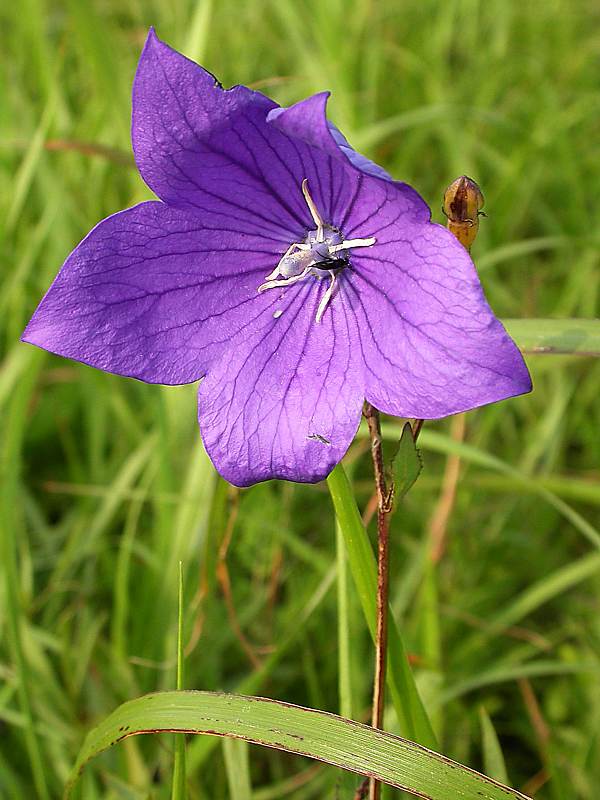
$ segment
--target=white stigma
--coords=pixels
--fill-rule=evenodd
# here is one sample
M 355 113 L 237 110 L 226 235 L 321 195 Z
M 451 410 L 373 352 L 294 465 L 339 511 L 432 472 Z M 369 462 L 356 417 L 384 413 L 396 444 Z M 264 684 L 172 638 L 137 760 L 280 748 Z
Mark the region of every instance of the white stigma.
M 308 186 L 308 179 L 303 179 L 301 187 L 303 195 L 316 228 L 308 233 L 304 242 L 295 242 L 290 245 L 272 272 L 265 277 L 265 282 L 259 286 L 258 292 L 288 286 L 312 276 L 321 279 L 327 277 L 331 280 L 319 304 L 316 315 L 316 322 L 320 323 L 325 311 L 332 299 L 336 288 L 338 275 L 349 263 L 343 252 L 356 248 L 373 246 L 377 240 L 373 237 L 344 240 L 340 231 L 325 222 L 311 197 Z
M 308 185 L 308 180 L 305 178 L 302 182 L 301 188 L 313 220 L 317 226 L 317 235 L 316 240 L 319 244 L 324 241 L 324 223 L 309 192 Z

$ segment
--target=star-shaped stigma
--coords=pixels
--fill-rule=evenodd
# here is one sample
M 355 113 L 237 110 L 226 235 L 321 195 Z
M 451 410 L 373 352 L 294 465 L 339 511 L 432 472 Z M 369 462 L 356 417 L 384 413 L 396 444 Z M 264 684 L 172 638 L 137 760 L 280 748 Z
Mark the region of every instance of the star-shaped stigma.
M 336 228 L 326 223 L 319 212 L 310 194 L 307 179 L 302 181 L 302 191 L 316 228 L 308 232 L 303 242 L 293 242 L 280 260 L 274 270 L 265 278 L 265 282 L 259 286 L 258 291 L 288 286 L 311 276 L 321 279 L 329 277 L 330 283 L 319 304 L 316 315 L 316 323 L 320 322 L 323 315 L 335 292 L 337 277 L 340 272 L 349 266 L 349 249 L 372 246 L 377 240 L 373 237 L 345 240 L 342 233 Z

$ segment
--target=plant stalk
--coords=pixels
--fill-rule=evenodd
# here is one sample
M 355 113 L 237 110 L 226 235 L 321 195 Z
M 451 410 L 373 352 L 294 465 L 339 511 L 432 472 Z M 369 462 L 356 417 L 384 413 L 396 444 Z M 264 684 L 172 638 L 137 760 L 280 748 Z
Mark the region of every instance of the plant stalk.
M 371 441 L 371 450 L 378 503 L 377 516 L 378 548 L 378 562 L 376 612 L 375 671 L 374 677 L 371 725 L 375 728 L 382 729 L 385 703 L 385 687 L 387 656 L 389 579 L 389 535 L 391 506 L 391 492 L 388 488 L 384 469 L 379 411 L 370 404 L 366 402 L 365 413 Z M 369 783 L 369 800 L 380 800 L 381 784 L 372 778 Z

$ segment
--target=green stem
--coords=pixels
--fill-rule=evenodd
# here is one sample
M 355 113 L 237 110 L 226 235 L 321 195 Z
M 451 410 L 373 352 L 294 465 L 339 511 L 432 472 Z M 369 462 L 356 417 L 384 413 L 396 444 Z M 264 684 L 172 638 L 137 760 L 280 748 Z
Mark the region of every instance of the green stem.
M 186 796 L 186 748 L 185 735 L 176 735 L 174 743 L 174 762 L 171 800 L 185 800 Z M 183 622 L 184 618 L 183 609 L 183 566 L 180 560 L 179 565 L 178 596 L 178 630 L 177 653 L 177 669 L 176 688 L 181 691 L 184 687 L 184 661 Z
M 336 523 L 337 587 L 338 619 L 338 667 L 339 701 L 340 715 L 349 718 L 353 718 L 353 707 L 352 684 L 350 657 L 350 615 L 348 599 L 348 580 L 347 559 L 342 532 L 339 523 Z

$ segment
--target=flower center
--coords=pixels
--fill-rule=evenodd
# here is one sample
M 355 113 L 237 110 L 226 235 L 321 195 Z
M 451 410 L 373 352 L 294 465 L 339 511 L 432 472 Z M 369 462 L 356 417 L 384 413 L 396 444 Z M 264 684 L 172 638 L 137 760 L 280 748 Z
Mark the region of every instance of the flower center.
M 349 265 L 348 251 L 353 248 L 372 246 L 377 241 L 374 237 L 344 240 L 342 233 L 336 228 L 324 222 L 309 192 L 307 178 L 302 181 L 302 191 L 314 222 L 317 227 L 308 233 L 303 242 L 293 242 L 272 272 L 265 277 L 265 283 L 258 287 L 258 292 L 290 285 L 311 276 L 320 279 L 329 277 L 330 283 L 319 304 L 316 316 L 316 323 L 320 322 L 324 313 L 335 293 L 338 274 Z

